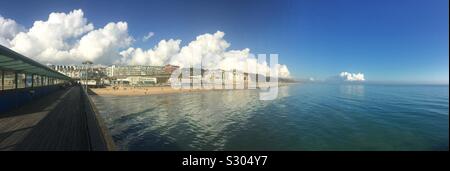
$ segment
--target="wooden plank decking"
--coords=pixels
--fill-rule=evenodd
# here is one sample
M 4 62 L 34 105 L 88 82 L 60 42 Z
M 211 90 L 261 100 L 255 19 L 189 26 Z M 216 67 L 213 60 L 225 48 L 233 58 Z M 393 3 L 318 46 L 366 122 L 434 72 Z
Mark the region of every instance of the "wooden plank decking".
M 87 120 L 93 116 L 87 116 L 85 110 L 85 102 L 81 93 L 81 89 L 79 86 L 64 90 L 60 90 L 17 109 L 4 114 L 0 114 L 0 150 L 29 150 L 33 151 L 64 150 L 91 150 L 91 143 L 92 135 L 89 134 L 88 124 L 93 122 Z

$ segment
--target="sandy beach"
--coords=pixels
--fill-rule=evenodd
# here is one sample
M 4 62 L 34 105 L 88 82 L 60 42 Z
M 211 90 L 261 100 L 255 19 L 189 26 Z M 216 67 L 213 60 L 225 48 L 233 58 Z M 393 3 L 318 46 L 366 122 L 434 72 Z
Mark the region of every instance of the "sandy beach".
M 90 94 L 101 95 L 125 96 L 140 96 L 144 95 L 165 94 L 180 93 L 193 92 L 204 91 L 206 90 L 196 89 L 173 89 L 172 87 L 168 86 L 162 86 L 160 87 L 121 87 L 114 89 L 112 88 L 114 87 L 98 88 L 90 88 Z
M 214 91 L 227 90 L 225 89 L 175 89 L 169 86 L 144 87 L 118 87 L 114 88 L 109 86 L 110 87 L 102 88 L 90 88 L 89 94 L 94 95 L 102 95 L 123 96 L 141 96 L 148 95 L 163 94 L 184 93 L 196 92 L 207 91 Z M 279 86 L 286 86 L 292 84 L 296 84 L 294 83 L 279 83 L 278 87 Z M 238 89 L 233 89 L 236 90 L 240 90 Z

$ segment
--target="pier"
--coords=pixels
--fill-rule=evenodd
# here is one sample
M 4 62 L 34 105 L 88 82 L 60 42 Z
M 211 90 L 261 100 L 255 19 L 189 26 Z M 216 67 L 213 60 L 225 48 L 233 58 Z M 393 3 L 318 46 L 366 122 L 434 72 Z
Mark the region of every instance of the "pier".
M 108 151 L 115 150 L 115 145 L 97 110 L 85 90 L 80 86 L 72 83 L 70 78 L 9 49 L 0 45 L 0 74 L 1 78 L 0 87 L 0 151 L 7 151 L 11 150 L 18 151 Z

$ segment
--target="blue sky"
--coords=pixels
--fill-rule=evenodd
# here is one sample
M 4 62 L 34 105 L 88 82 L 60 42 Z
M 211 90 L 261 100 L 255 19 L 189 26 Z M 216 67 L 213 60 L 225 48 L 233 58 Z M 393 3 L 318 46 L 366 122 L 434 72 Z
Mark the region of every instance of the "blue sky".
M 448 51 L 449 35 L 448 0 L 340 0 L 252 1 L 245 0 L 217 1 L 105 1 L 39 1 L 5 0 L 0 7 L 0 16 L 13 19 L 28 28 L 37 20 L 46 20 L 50 12 L 69 12 L 75 9 L 83 9 L 85 17 L 97 27 L 101 27 L 110 22 L 124 21 L 128 23 L 129 34 L 138 40 L 132 46 L 146 49 L 153 47 L 162 39 L 181 39 L 184 46 L 197 36 L 206 33 L 213 33 L 219 30 L 225 32 L 225 38 L 231 45 L 230 49 L 240 49 L 249 48 L 252 53 L 279 53 L 279 63 L 286 64 L 294 77 L 324 79 L 344 71 L 365 73 L 366 80 L 375 81 L 416 82 L 448 83 L 449 49 Z M 154 36 L 145 42 L 139 40 L 149 32 L 155 32 Z

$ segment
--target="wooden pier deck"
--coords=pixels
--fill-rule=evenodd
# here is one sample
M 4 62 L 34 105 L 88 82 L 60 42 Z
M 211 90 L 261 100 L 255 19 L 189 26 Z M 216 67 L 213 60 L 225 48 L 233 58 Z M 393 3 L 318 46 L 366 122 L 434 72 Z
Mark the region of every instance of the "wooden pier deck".
M 105 135 L 102 134 L 101 126 L 96 125 L 92 127 L 92 124 L 98 124 L 95 119 L 95 112 L 89 109 L 89 100 L 84 96 L 81 88 L 78 86 L 55 92 L 49 95 L 17 109 L 0 115 L 0 150 L 38 151 L 70 151 L 107 150 L 111 150 L 110 139 L 105 139 Z M 97 148 L 92 147 L 97 143 Z

